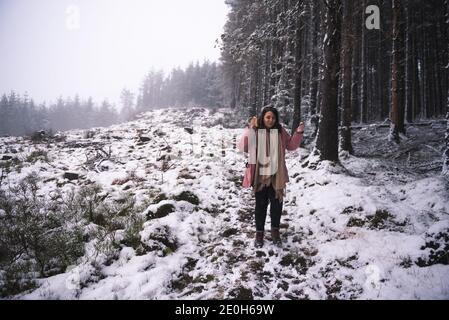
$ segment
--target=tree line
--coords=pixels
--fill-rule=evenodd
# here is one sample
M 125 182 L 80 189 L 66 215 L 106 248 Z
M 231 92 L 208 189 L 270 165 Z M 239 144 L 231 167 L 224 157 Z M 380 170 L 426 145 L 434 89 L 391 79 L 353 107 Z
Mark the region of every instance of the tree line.
M 64 99 L 61 97 L 54 103 L 47 105 L 45 103 L 37 104 L 25 94 L 21 95 L 13 91 L 8 94 L 3 94 L 0 101 L 0 135 L 29 135 L 36 131 L 43 130 L 54 130 L 85 129 L 97 126 L 108 126 L 115 123 L 119 120 L 120 116 L 114 105 L 105 100 L 98 106 L 91 97 L 82 101 L 78 95 Z
M 221 107 L 225 106 L 225 91 L 223 78 L 220 65 L 215 62 L 210 62 L 206 60 L 201 64 L 198 62 L 189 64 L 185 70 L 178 67 L 172 70 L 166 77 L 162 71 L 151 70 L 147 73 L 139 89 L 136 104 L 137 111 L 144 111 L 149 109 L 165 107 L 191 106 L 212 107 Z
M 187 106 L 218 107 L 225 106 L 224 83 L 220 66 L 214 62 L 205 61 L 201 64 L 198 62 L 189 64 L 185 69 L 175 68 L 166 76 L 163 72 L 152 69 L 145 75 L 137 94 L 126 88 L 122 90 L 120 97 L 120 112 L 117 106 L 105 100 L 98 105 L 92 98 L 82 99 L 78 95 L 66 98 L 59 97 L 56 102 L 48 105 L 44 103 L 36 104 L 32 98 L 26 93 L 22 95 L 12 91 L 8 94 L 3 94 L 0 101 L 0 135 L 24 135 L 40 130 L 55 130 L 84 129 L 100 126 L 106 126 L 123 121 L 133 120 L 138 113 L 157 108 Z

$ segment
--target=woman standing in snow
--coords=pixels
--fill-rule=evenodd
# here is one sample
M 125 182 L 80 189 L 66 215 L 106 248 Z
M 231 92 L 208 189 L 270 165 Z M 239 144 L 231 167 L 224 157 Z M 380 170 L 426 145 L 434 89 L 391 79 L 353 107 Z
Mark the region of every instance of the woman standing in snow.
M 252 187 L 256 202 L 255 209 L 256 236 L 255 241 L 255 246 L 259 248 L 263 246 L 264 236 L 264 229 L 268 204 L 270 202 L 271 232 L 272 242 L 280 247 L 281 241 L 279 230 L 286 184 L 289 180 L 288 173 L 285 162 L 285 150 L 293 151 L 299 147 L 303 137 L 304 129 L 304 123 L 300 123 L 293 136 L 290 136 L 284 128 L 280 125 L 278 111 L 274 107 L 268 106 L 263 109 L 259 118 L 252 117 L 239 142 L 239 148 L 242 152 L 249 153 L 249 162 L 245 171 L 243 182 L 243 187 L 247 188 Z

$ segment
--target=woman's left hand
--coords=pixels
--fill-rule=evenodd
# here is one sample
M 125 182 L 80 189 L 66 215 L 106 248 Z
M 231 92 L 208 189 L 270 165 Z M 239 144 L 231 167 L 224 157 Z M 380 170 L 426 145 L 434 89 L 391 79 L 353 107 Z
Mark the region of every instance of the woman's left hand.
M 304 130 L 305 126 L 303 122 L 301 122 L 296 130 L 297 133 L 304 133 Z

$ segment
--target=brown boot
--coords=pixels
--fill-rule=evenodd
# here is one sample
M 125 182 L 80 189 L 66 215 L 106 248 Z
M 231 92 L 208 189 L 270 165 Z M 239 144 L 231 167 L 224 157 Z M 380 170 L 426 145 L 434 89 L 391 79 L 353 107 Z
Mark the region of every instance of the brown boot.
M 280 237 L 279 228 L 272 228 L 271 231 L 272 240 L 274 244 L 279 246 L 282 245 L 282 242 Z
M 264 231 L 256 231 L 255 246 L 257 248 L 261 248 L 263 246 L 264 236 Z

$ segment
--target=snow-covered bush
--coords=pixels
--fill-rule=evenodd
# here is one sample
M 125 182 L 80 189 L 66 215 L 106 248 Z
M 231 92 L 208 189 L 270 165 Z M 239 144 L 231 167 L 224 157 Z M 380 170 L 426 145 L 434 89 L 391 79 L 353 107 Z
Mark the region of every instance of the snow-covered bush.
M 26 281 L 32 273 L 37 273 L 42 278 L 62 272 L 84 254 L 84 248 L 83 237 L 76 211 L 68 210 L 57 200 L 51 200 L 47 202 L 37 195 L 38 187 L 38 177 L 34 174 L 30 174 L 21 181 L 17 186 L 11 187 L 9 191 L 0 190 L 0 243 L 1 251 L 0 268 L 2 272 L 1 281 L 3 282 L 1 295 L 7 295 L 19 292 L 29 287 L 30 283 Z
M 95 225 L 92 232 L 89 235 L 89 240 L 94 240 L 94 246 L 97 253 L 104 256 L 107 264 L 112 263 L 118 256 L 120 250 L 123 246 L 127 246 L 137 249 L 141 244 L 139 232 L 142 230 L 145 216 L 140 215 L 144 208 L 137 205 L 134 197 L 129 193 L 123 194 L 120 198 L 113 200 L 106 200 L 107 195 L 98 184 L 94 184 L 81 188 L 75 198 L 77 206 L 88 223 Z

